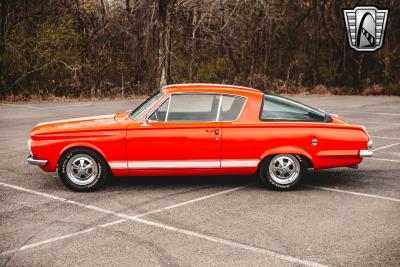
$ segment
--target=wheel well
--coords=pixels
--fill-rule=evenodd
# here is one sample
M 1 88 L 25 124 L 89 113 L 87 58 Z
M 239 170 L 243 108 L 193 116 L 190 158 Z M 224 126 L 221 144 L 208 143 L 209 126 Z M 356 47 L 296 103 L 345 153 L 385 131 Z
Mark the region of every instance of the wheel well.
M 107 167 L 110 172 L 111 170 L 111 169 L 108 163 L 103 156 L 103 155 L 96 150 L 92 148 L 84 146 L 77 146 L 75 147 L 71 147 L 67 149 L 61 153 L 58 159 L 56 168 L 58 168 L 59 162 L 60 160 L 64 155 L 72 150 L 78 149 L 82 149 L 89 150 L 94 153 L 98 155 L 103 161 Z
M 306 169 L 313 169 L 314 167 L 312 161 L 307 156 L 299 154 L 295 154 L 294 152 L 293 156 L 294 155 L 299 158 L 300 161 L 305 164 Z M 286 154 L 284 153 L 281 153 L 277 154 L 271 154 L 264 157 L 260 162 L 258 166 L 258 169 L 260 169 L 261 164 L 269 158 L 270 158 L 277 155 L 282 154 Z M 288 154 L 292 154 L 293 153 L 286 153 Z

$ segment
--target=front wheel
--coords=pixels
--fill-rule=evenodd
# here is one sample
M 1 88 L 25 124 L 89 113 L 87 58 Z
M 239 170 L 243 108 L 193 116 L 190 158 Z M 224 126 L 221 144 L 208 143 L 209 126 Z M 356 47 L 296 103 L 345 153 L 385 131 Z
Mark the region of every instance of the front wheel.
M 264 185 L 271 186 L 276 189 L 289 189 L 294 187 L 298 184 L 302 177 L 304 173 L 305 168 L 303 163 L 300 158 L 295 155 L 289 154 L 279 154 L 268 158 L 263 162 L 262 162 L 260 167 L 259 176 L 260 180 Z
M 73 149 L 63 155 L 60 159 L 58 166 L 58 173 L 61 180 L 66 186 L 74 191 L 87 191 L 95 189 L 105 182 L 108 175 L 108 169 L 102 158 L 96 153 L 88 149 L 82 148 L 76 148 L 78 149 Z

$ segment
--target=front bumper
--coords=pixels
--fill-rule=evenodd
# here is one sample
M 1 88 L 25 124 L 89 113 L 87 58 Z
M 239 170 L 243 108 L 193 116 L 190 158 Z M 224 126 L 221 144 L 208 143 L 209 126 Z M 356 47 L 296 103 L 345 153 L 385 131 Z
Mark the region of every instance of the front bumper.
M 373 156 L 373 151 L 369 150 L 360 150 L 359 152 L 360 158 L 371 157 Z
M 44 166 L 46 165 L 48 161 L 47 160 L 43 160 L 35 159 L 33 155 L 29 155 L 27 160 L 29 164 L 37 166 Z

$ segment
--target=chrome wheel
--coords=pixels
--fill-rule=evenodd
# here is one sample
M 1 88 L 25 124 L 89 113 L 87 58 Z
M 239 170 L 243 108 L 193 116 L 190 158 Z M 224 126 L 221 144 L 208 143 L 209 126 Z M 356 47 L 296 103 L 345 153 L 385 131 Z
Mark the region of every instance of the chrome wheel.
M 269 174 L 273 181 L 284 186 L 293 182 L 299 177 L 300 173 L 300 168 L 301 168 L 299 160 L 295 156 L 288 154 L 283 154 L 275 156 L 270 162 L 268 170 Z
M 96 178 L 98 173 L 98 166 L 95 160 L 91 156 L 84 154 L 77 154 L 69 159 L 66 165 L 66 173 L 69 180 L 75 184 L 83 186 L 88 185 L 93 182 Z

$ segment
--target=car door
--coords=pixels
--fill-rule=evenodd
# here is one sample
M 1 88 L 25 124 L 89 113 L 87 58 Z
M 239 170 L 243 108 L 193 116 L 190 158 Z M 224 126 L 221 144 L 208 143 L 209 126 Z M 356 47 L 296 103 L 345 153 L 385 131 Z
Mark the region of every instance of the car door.
M 219 119 L 222 123 L 222 137 L 221 170 L 221 174 L 250 174 L 255 172 L 253 171 L 257 168 L 258 162 L 257 147 L 249 146 L 254 137 L 253 133 L 254 131 L 253 127 L 249 127 L 248 121 L 237 121 L 241 114 L 247 102 L 248 102 L 246 97 L 235 95 L 223 95 L 220 107 L 220 112 Z
M 212 173 L 220 169 L 221 149 L 221 123 L 217 121 L 218 109 L 220 96 L 216 94 L 196 93 L 179 93 L 170 95 L 152 114 L 147 114 L 148 119 L 138 127 L 128 127 L 127 134 L 127 151 L 128 167 L 132 175 L 157 175 L 161 174 L 165 175 L 169 174 L 174 175 L 183 173 L 186 174 L 205 174 Z

